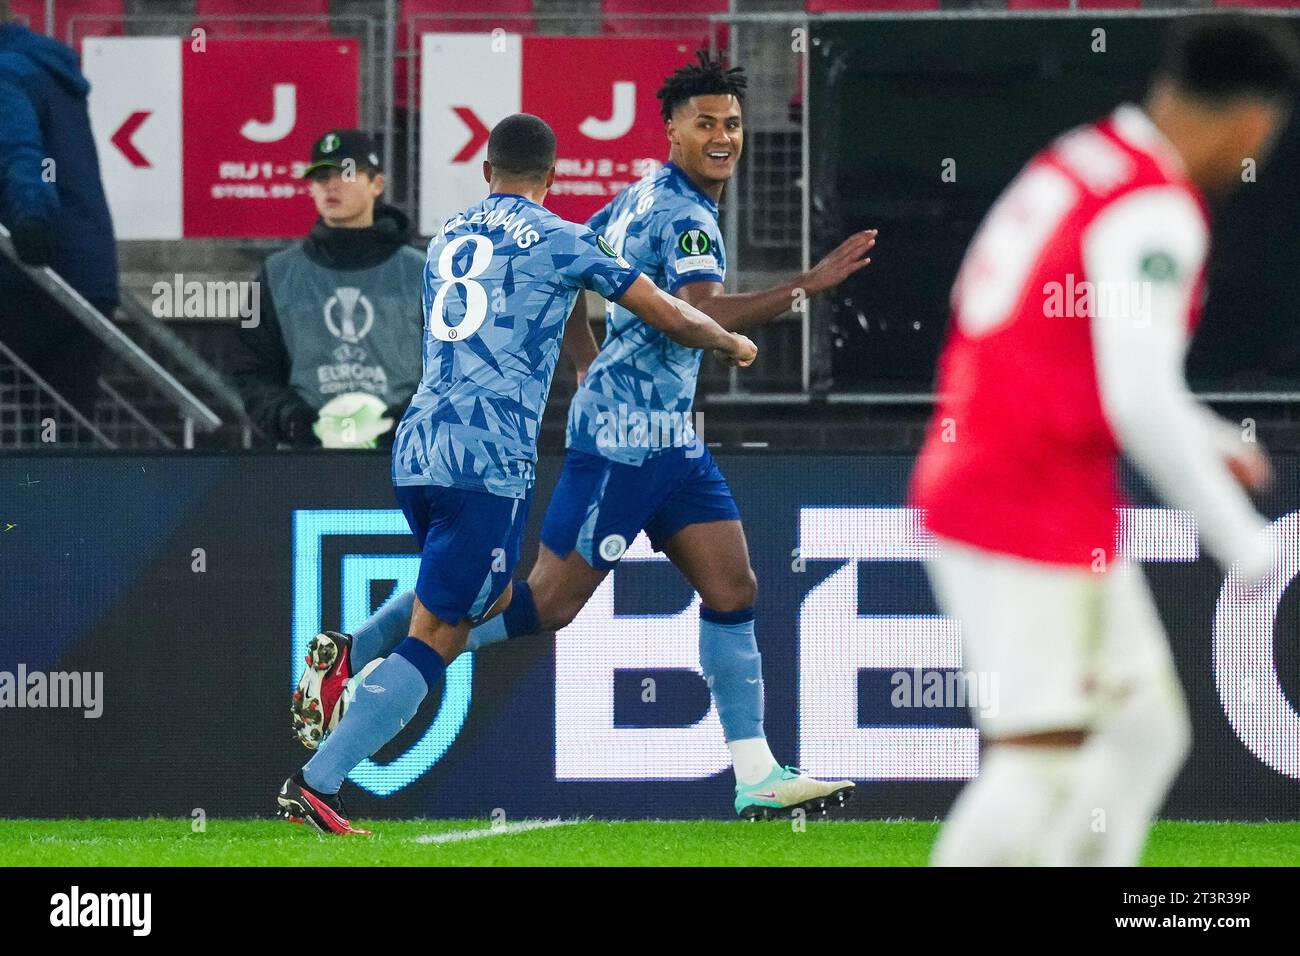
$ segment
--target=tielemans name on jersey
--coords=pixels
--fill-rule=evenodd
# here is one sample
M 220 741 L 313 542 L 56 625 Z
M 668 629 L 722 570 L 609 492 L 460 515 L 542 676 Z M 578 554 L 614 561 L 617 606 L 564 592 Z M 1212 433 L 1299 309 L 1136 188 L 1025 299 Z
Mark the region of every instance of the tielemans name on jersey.
M 526 249 L 540 241 L 541 235 L 537 227 L 521 212 L 516 212 L 503 208 L 494 209 L 478 209 L 468 216 L 460 214 L 443 225 L 441 232 L 445 236 L 463 227 L 482 224 L 491 229 L 500 229 L 514 240 L 519 248 Z

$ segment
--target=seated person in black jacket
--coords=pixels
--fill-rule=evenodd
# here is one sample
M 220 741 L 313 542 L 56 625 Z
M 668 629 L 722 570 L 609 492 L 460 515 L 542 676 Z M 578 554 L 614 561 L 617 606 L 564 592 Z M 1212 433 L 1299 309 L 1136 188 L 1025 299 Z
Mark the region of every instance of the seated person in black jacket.
M 250 418 L 278 444 L 294 446 L 365 447 L 391 443 L 394 423 L 399 420 L 421 379 L 423 330 L 422 301 L 424 254 L 407 244 L 411 232 L 408 219 L 399 210 L 378 202 L 385 186 L 377 145 L 369 135 L 355 129 L 328 132 L 315 143 L 306 175 L 320 218 L 305 239 L 268 257 L 258 278 L 257 324 L 239 330 L 233 374 Z

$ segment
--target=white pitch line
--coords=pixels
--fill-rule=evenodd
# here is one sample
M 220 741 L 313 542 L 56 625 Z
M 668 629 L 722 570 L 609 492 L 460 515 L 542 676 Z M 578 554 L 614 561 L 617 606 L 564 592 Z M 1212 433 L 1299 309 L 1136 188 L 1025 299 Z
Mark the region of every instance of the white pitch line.
M 572 825 L 582 822 L 578 820 L 564 820 L 558 819 L 525 821 L 481 829 L 452 831 L 438 834 L 427 834 L 416 837 L 415 842 L 422 844 L 440 844 L 480 839 L 530 831 Z

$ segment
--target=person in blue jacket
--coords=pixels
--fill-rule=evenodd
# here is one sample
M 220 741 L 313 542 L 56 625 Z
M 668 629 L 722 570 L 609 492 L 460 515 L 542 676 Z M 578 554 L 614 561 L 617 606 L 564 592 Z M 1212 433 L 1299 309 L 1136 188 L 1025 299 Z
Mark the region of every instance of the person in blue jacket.
M 87 107 L 88 86 L 74 50 L 9 18 L 8 0 L 0 0 L 0 220 L 10 231 L 18 257 L 31 266 L 49 265 L 100 311 L 111 315 L 118 302 L 117 258 L 112 223 L 103 188 Z M 88 414 L 94 400 L 101 350 L 100 340 L 67 314 L 6 257 L 0 257 L 0 339 L 77 408 Z

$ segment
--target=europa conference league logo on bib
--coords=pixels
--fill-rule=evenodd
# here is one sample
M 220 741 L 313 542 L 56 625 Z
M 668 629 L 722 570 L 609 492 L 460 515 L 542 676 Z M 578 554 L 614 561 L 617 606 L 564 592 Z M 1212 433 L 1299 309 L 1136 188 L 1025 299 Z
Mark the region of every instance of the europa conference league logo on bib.
M 331 334 L 349 344 L 356 344 L 370 332 L 375 320 L 375 311 L 373 305 L 360 289 L 352 287 L 339 287 L 325 303 L 323 309 L 324 321 Z M 334 314 L 336 307 L 340 313 L 336 323 Z M 359 316 L 361 321 L 357 322 Z
M 678 246 L 682 253 L 689 256 L 698 256 L 708 254 L 711 244 L 708 234 L 701 229 L 689 229 L 678 238 Z

